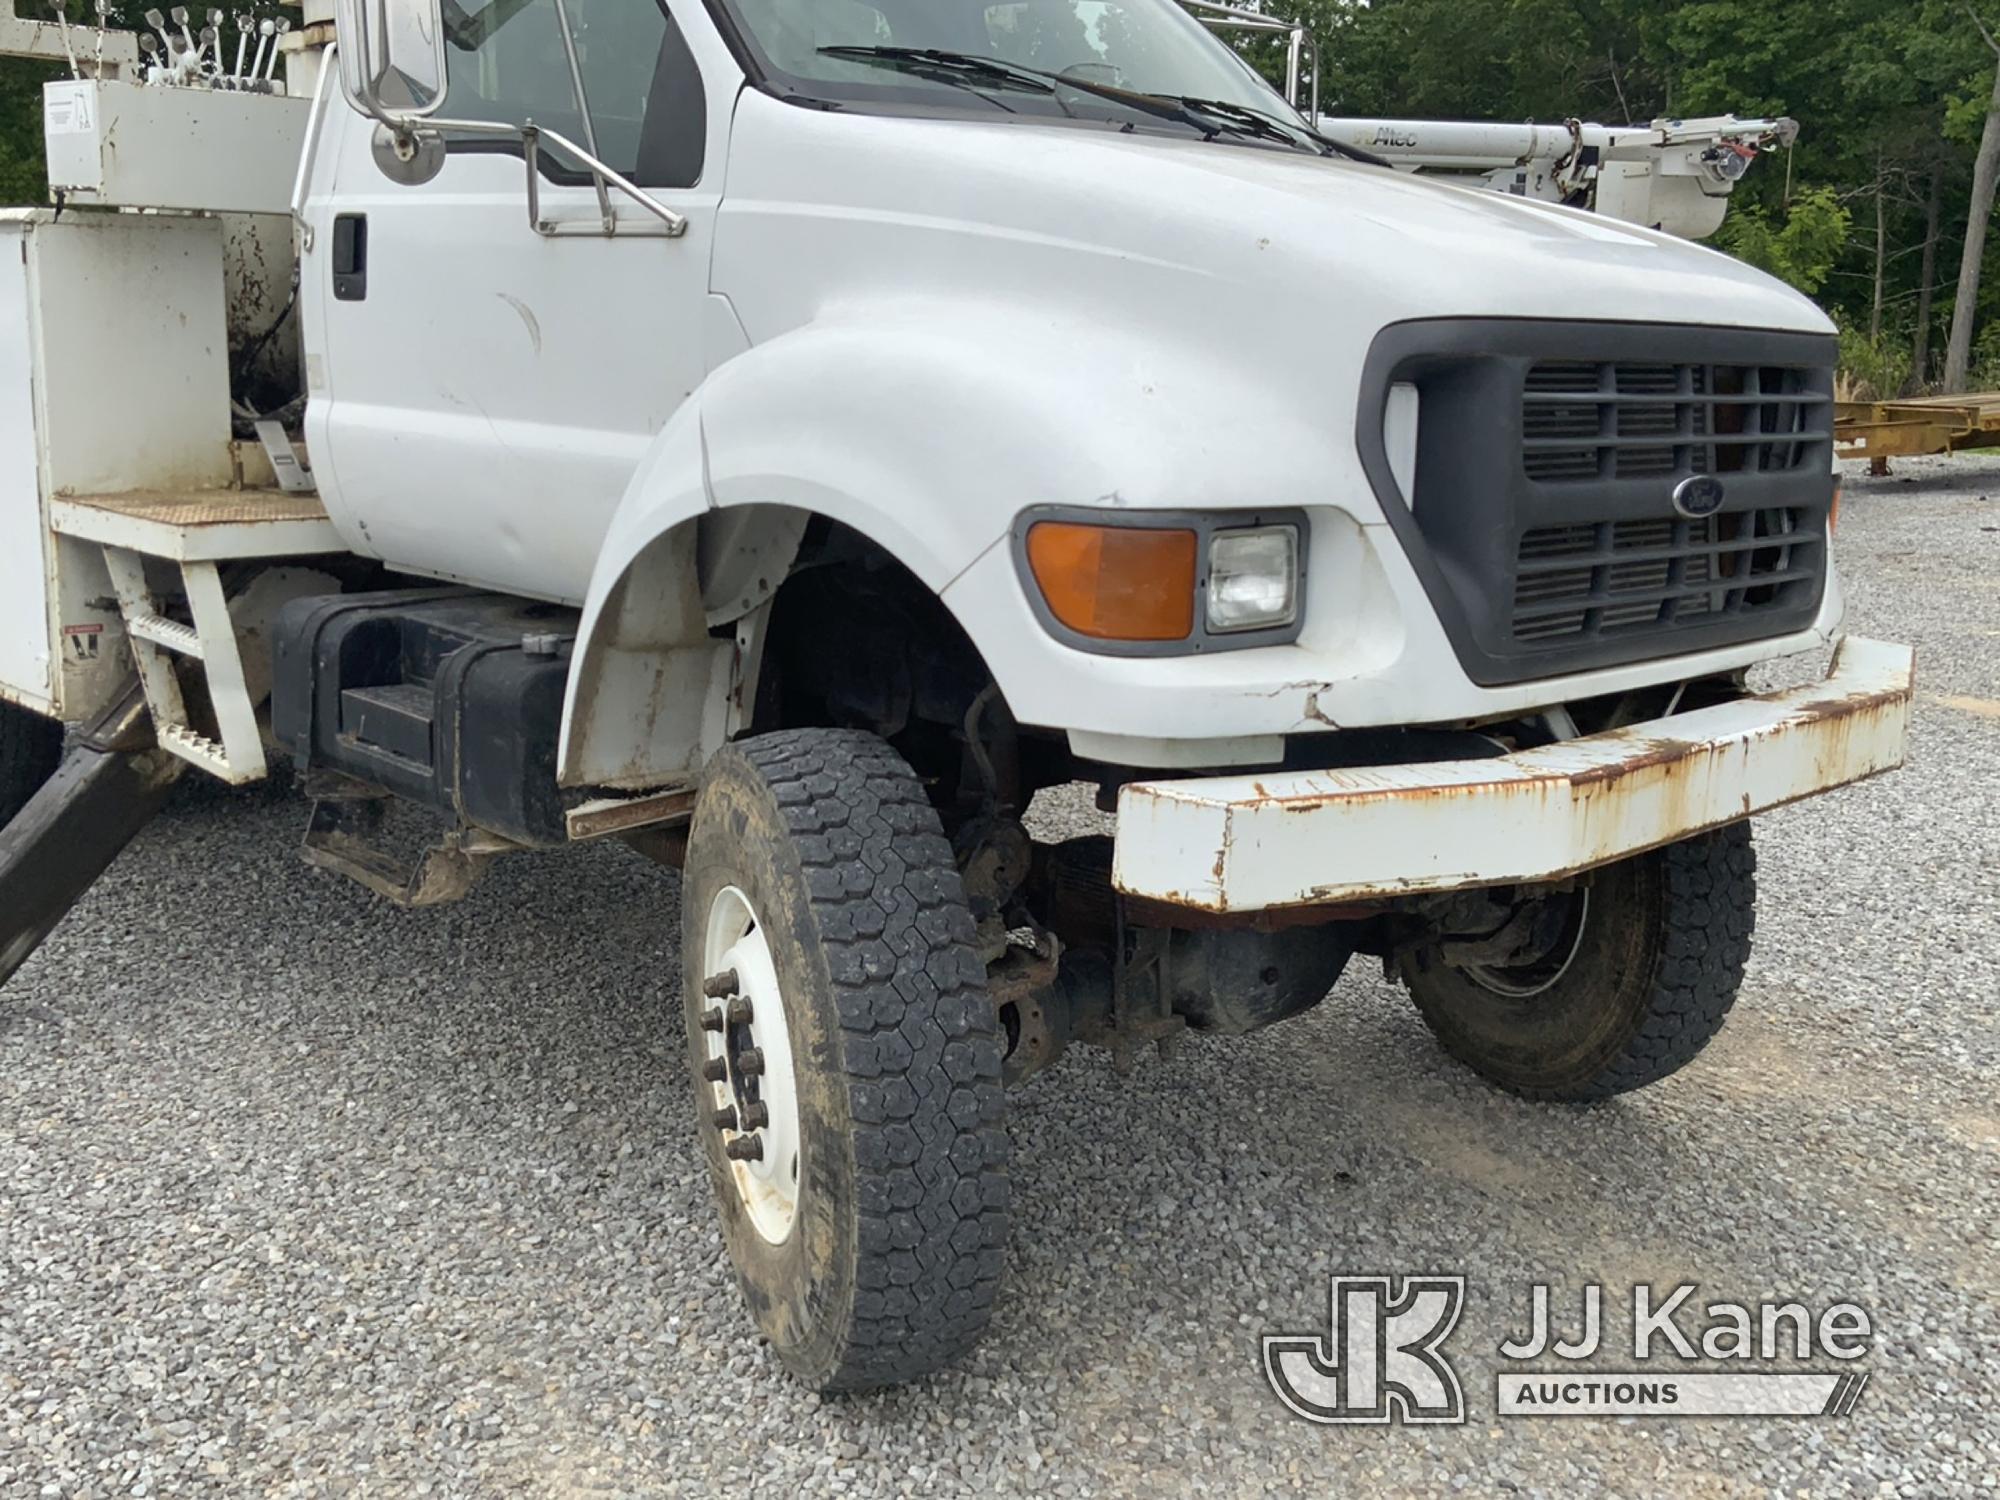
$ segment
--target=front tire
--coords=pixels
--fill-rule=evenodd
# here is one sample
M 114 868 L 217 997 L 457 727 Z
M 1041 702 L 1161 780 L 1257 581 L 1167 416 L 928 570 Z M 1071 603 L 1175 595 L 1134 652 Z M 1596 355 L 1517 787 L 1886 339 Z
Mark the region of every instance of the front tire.
M 1420 1013 L 1446 1052 L 1504 1089 L 1534 1099 L 1588 1103 L 1647 1086 L 1672 1074 L 1692 1060 L 1720 1030 L 1740 990 L 1754 927 L 1755 853 L 1747 821 L 1602 868 L 1571 892 L 1536 951 L 1505 967 L 1451 966 L 1436 943 L 1405 957 L 1401 973 Z
M 63 725 L 8 702 L 0 702 L 0 828 L 10 822 L 56 770 L 62 756 Z
M 689 834 L 682 893 L 686 1013 L 701 1139 L 708 1156 L 726 1245 L 755 1320 L 789 1370 L 823 1392 L 898 1384 L 934 1371 L 970 1349 L 989 1322 L 1001 1277 L 1009 1211 L 999 1029 L 953 854 L 921 784 L 894 749 L 866 733 L 817 729 L 769 734 L 725 748 L 709 763 Z

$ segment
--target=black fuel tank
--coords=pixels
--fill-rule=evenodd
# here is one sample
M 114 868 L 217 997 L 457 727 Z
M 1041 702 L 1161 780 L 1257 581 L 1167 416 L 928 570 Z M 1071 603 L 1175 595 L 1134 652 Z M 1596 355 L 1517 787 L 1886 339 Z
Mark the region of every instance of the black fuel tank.
M 274 646 L 273 730 L 299 767 L 339 771 L 523 844 L 550 845 L 567 841 L 555 768 L 564 696 L 578 621 L 577 611 L 509 596 L 449 588 L 311 597 L 292 602 L 279 613 Z

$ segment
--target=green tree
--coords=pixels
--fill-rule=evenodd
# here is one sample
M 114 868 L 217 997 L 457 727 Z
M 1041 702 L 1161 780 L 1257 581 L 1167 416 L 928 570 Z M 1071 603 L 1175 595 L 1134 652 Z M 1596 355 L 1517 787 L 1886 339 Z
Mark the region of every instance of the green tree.
M 1833 189 L 1821 186 L 1797 195 L 1780 219 L 1757 204 L 1738 209 L 1724 225 L 1717 242 L 1738 257 L 1777 276 L 1810 295 L 1820 292 L 1848 244 L 1852 217 Z
M 48 66 L 23 59 L 0 60 L 0 204 L 29 205 L 47 200 L 47 175 L 41 128 L 42 83 L 68 74 L 65 65 Z

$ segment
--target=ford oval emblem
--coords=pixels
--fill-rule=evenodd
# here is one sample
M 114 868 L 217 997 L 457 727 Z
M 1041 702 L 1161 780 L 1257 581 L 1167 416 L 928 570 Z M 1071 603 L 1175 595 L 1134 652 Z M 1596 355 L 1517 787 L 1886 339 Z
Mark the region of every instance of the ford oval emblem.
M 1720 480 L 1711 475 L 1699 474 L 1683 480 L 1675 489 L 1672 496 L 1673 506 L 1683 516 L 1690 519 L 1703 519 L 1714 515 L 1722 508 L 1726 497 L 1725 487 Z

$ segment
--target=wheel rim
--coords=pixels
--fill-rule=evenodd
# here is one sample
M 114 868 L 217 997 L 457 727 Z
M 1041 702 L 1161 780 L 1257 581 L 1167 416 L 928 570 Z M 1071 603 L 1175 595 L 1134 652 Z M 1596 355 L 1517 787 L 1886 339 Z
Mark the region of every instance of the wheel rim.
M 768 1243 L 783 1243 L 797 1218 L 801 1141 L 794 1063 L 782 991 L 761 921 L 748 897 L 733 885 L 718 892 L 711 905 L 704 936 L 701 1095 L 707 1106 L 707 1124 L 720 1132 L 734 1187 L 755 1229 Z
M 1514 999 L 1524 999 L 1540 995 L 1555 986 L 1569 970 L 1581 950 L 1588 923 L 1589 889 L 1586 885 L 1563 898 L 1563 922 L 1548 944 L 1539 951 L 1507 965 L 1469 966 L 1463 971 L 1474 983 L 1492 993 Z

